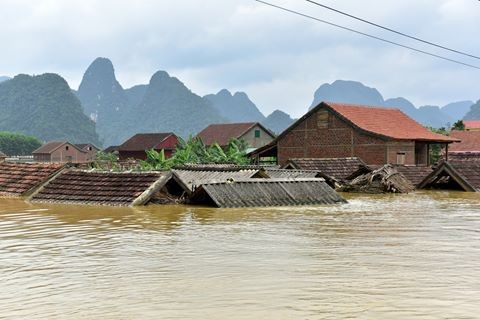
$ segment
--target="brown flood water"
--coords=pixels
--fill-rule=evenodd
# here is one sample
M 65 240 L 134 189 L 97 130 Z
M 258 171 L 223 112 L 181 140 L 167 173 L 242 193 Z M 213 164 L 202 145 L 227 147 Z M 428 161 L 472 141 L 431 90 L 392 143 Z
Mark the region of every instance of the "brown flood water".
M 397 196 L 348 196 L 350 204 L 330 207 L 305 207 L 238 209 L 218 209 L 178 206 L 153 206 L 140 209 L 32 204 L 18 200 L 0 199 L 0 319 L 346 319 L 480 319 L 480 195 L 469 193 L 426 192 Z

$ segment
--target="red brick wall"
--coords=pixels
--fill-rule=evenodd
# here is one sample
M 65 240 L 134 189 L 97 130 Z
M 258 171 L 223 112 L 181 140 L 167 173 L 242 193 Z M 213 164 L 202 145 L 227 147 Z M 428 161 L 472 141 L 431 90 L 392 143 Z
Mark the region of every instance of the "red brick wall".
M 389 141 L 368 134 L 354 128 L 340 118 L 331 113 L 328 115 L 328 127 L 320 121 L 317 113 L 322 109 L 321 107 L 318 111 L 298 124 L 295 128 L 286 134 L 278 143 L 278 160 L 280 165 L 284 165 L 288 159 L 297 157 L 312 158 L 320 158 L 351 157 L 355 156 L 359 157 L 368 164 L 375 164 L 396 163 L 397 157 L 397 152 L 406 152 L 406 164 L 415 164 L 415 142 Z

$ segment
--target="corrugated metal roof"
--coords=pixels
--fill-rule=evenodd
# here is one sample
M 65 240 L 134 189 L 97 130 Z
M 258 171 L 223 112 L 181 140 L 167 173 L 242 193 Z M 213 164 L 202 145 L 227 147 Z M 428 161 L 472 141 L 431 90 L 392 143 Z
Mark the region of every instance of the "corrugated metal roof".
M 194 188 L 202 184 L 217 181 L 224 182 L 241 180 L 253 178 L 266 178 L 267 176 L 263 170 L 253 169 L 223 170 L 219 171 L 211 170 L 193 170 L 171 169 L 175 179 L 187 193 L 191 193 Z
M 318 171 L 310 170 L 306 170 L 284 169 L 273 169 L 267 168 L 265 171 L 270 178 L 275 179 L 287 178 L 291 179 L 306 178 L 315 178 L 320 177 L 319 173 Z
M 204 184 L 197 188 L 190 200 L 194 203 L 206 203 L 210 202 L 219 207 L 250 207 L 283 206 L 314 205 L 325 204 L 345 203 L 346 201 L 335 191 L 327 185 L 324 179 L 252 179 L 243 181 L 210 183 Z

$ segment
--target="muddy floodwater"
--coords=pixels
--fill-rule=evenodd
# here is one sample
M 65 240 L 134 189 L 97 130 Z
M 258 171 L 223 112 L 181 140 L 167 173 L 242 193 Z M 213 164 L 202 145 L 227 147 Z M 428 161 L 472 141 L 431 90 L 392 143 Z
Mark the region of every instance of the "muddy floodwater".
M 0 319 L 347 319 L 480 319 L 480 195 L 472 193 L 424 192 L 398 196 L 346 195 L 350 204 L 325 207 L 255 208 L 251 209 L 220 209 L 178 206 L 156 206 L 137 208 L 120 208 L 29 204 L 20 200 L 0 199 Z

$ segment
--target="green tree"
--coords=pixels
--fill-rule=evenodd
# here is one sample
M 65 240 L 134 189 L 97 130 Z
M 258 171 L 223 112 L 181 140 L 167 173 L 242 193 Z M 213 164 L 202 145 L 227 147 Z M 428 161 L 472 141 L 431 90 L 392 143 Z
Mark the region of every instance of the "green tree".
M 465 125 L 463 121 L 461 120 L 459 120 L 453 124 L 452 130 L 464 131 L 465 129 Z
M 236 164 L 241 165 L 250 163 L 246 153 L 247 144 L 241 140 L 235 139 L 230 140 L 229 144 L 225 149 L 221 147 L 216 143 L 208 147 L 204 144 L 200 138 L 195 138 L 190 136 L 187 141 L 180 139 L 172 158 L 166 159 L 164 151 L 147 150 L 147 160 L 141 162 L 141 170 L 164 170 L 169 169 L 175 166 L 179 166 L 187 164 L 209 164 L 214 163 L 219 164 L 223 163 L 228 164 Z
M 35 149 L 39 148 L 42 144 L 37 138 L 17 133 L 7 132 L 3 131 L 5 132 L 0 132 L 0 151 L 10 156 L 15 155 L 30 155 Z

